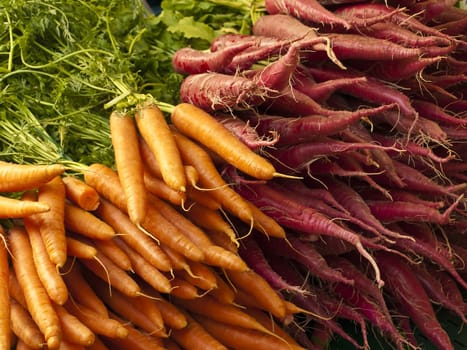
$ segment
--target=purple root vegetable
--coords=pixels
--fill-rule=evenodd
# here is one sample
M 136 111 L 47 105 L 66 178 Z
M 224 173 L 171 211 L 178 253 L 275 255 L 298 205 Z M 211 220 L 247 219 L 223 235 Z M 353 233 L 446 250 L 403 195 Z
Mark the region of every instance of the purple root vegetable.
M 407 343 L 394 324 L 392 318 L 386 316 L 385 312 L 381 310 L 377 303 L 365 295 L 361 293 L 359 289 L 351 286 L 340 283 L 337 283 L 329 286 L 329 288 L 332 292 L 340 297 L 348 304 L 352 306 L 356 309 L 372 324 L 385 336 L 393 342 L 397 349 L 401 350 L 405 348 L 404 344 Z
M 437 319 L 430 300 L 423 287 L 414 272 L 406 262 L 402 260 L 399 256 L 385 252 L 376 252 L 375 255 L 379 265 L 381 267 L 385 282 L 385 289 L 389 294 L 396 299 L 396 303 L 400 305 L 403 312 L 410 317 L 419 330 L 434 344 L 441 349 L 454 350 L 454 348 L 448 334 L 442 327 Z
M 466 324 L 467 320 L 465 312 L 465 307 L 466 303 L 464 302 L 462 294 L 458 287 L 457 283 L 451 278 L 451 276 L 444 271 L 440 271 L 430 266 L 419 266 L 413 265 L 413 269 L 416 275 L 423 286 L 426 292 L 433 302 L 451 311 L 458 316 Z
M 183 80 L 180 89 L 180 97 L 182 102 L 190 103 L 208 111 L 229 110 L 248 109 L 255 105 L 261 104 L 269 92 L 265 89 L 261 88 L 252 80 L 244 77 L 218 73 L 214 72 L 189 75 Z
M 335 15 L 323 6 L 316 0 L 265 0 L 266 11 L 270 14 L 288 14 L 297 18 L 304 22 L 313 23 L 324 23 L 328 25 L 338 25 L 347 29 L 351 27 L 346 20 Z
M 324 235 L 338 237 L 352 244 L 361 255 L 370 262 L 375 273 L 375 280 L 378 285 L 382 285 L 382 281 L 379 277 L 379 270 L 372 257 L 362 243 L 362 238 L 356 233 L 337 224 L 327 217 L 311 208 L 302 206 L 292 198 L 277 191 L 267 185 L 261 184 L 256 185 L 242 186 L 237 187 L 237 191 L 247 199 L 253 203 L 267 214 L 272 217 L 280 224 L 303 233 L 305 235 Z
M 190 47 L 185 47 L 176 51 L 172 59 L 172 64 L 175 71 L 181 74 L 196 74 L 210 72 L 222 72 L 225 66 L 229 65 L 233 58 L 239 53 L 252 45 L 247 42 L 230 46 L 214 52 L 197 50 Z
M 419 20 L 423 23 L 428 23 L 443 13 L 447 9 L 452 7 L 456 5 L 457 1 L 455 0 L 427 0 L 420 2 L 415 2 L 409 6 L 410 12 L 415 14 L 419 14 Z
M 272 130 L 278 133 L 279 139 L 277 146 L 284 145 L 290 145 L 308 141 L 319 136 L 323 137 L 335 135 L 342 131 L 350 125 L 363 118 L 370 117 L 396 107 L 392 104 L 367 109 L 363 108 L 355 111 L 334 111 L 334 115 L 330 116 L 326 116 L 315 114 L 294 118 L 281 116 L 249 114 L 247 118 L 256 129 L 259 134 L 267 134 Z
M 302 241 L 296 237 L 291 237 L 289 242 L 282 239 L 272 238 L 268 239 L 263 236 L 256 238 L 260 246 L 271 255 L 277 255 L 295 262 L 305 267 L 313 277 L 315 276 L 324 281 L 335 282 L 340 282 L 348 284 L 353 284 L 352 279 L 344 277 L 341 272 L 334 269 L 329 266 L 324 258 L 313 246 L 311 242 Z
M 406 117 L 411 116 L 413 117 L 417 115 L 416 111 L 411 105 L 410 99 L 406 95 L 395 88 L 387 85 L 376 79 L 367 76 L 363 73 L 355 70 L 342 71 L 334 69 L 324 68 L 317 68 L 309 67 L 308 70 L 313 77 L 317 82 L 321 82 L 334 79 L 345 78 L 366 77 L 367 80 L 351 86 L 341 88 L 342 92 L 371 103 L 380 104 L 385 104 L 396 103 L 401 114 Z
M 412 105 L 418 112 L 422 116 L 433 121 L 446 125 L 456 126 L 460 126 L 467 127 L 467 118 L 463 118 L 458 116 L 451 115 L 442 108 L 435 103 L 418 99 L 412 100 Z
M 240 140 L 247 145 L 250 149 L 254 150 L 258 150 L 265 147 L 271 147 L 275 145 L 279 139 L 277 133 L 272 131 L 267 135 L 259 136 L 255 128 L 251 127 L 250 122 L 246 120 L 246 122 L 239 118 L 233 118 L 232 115 L 216 115 L 215 117 L 217 121 L 226 127 L 230 131 Z
M 297 285 L 291 285 L 285 280 L 272 268 L 264 254 L 263 250 L 257 242 L 250 236 L 243 238 L 239 250 L 240 255 L 248 265 L 251 268 L 264 278 L 274 289 L 283 293 L 306 293 L 301 284 Z
M 384 200 L 368 200 L 366 201 L 373 215 L 380 221 L 384 223 L 391 222 L 397 222 L 401 221 L 410 222 L 426 222 L 441 225 L 449 223 L 452 219 L 451 215 L 463 198 L 463 195 L 460 195 L 457 200 L 453 203 L 442 213 L 437 209 L 425 205 L 420 203 L 409 202 L 397 200 L 392 201 Z

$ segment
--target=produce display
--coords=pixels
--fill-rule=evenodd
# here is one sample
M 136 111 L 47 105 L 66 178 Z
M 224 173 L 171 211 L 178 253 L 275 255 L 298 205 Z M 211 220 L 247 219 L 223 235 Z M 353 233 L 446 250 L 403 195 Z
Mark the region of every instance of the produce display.
M 166 0 L 156 3 L 136 1 L 0 0 L 0 191 L 0 238 L 0 349 L 236 349 L 449 349 L 467 348 L 465 329 L 467 310 L 467 202 L 466 41 L 467 14 L 462 1 L 255 0 Z

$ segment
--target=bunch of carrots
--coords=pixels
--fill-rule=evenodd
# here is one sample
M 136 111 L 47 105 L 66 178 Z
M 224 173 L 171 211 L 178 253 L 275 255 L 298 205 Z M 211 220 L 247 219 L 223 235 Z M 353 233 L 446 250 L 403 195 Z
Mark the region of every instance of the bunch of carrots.
M 369 348 L 368 324 L 396 349 L 416 348 L 428 341 L 440 349 L 456 349 L 437 313 L 440 307 L 463 326 L 466 321 L 466 188 L 466 61 L 466 11 L 455 7 L 455 1 L 327 1 L 265 0 L 265 13 L 254 21 L 251 34 L 221 34 L 212 41 L 210 49 L 202 51 L 188 47 L 178 50 L 173 59 L 173 69 L 185 76 L 180 89 L 181 100 L 195 105 L 209 113 L 253 150 L 263 155 L 282 173 L 301 178 L 275 177 L 266 181 L 252 177 L 227 163 L 219 163 L 225 178 L 234 185 L 235 190 L 286 229 L 287 239 L 266 238 L 255 230 L 241 241 L 239 253 L 250 267 L 286 298 L 309 312 L 305 318 L 309 322 L 305 330 L 297 329 L 294 333 L 301 345 L 313 349 L 326 346 L 335 335 L 357 348 Z M 361 337 L 352 337 L 339 321 L 359 325 Z
M 1 287 L 0 348 L 6 349 L 246 349 L 254 346 L 263 349 L 303 349 L 283 328 L 301 309 L 283 298 L 259 275 L 250 269 L 238 253 L 240 236 L 258 230 L 269 236 L 285 239 L 285 229 L 233 190 L 217 171 L 211 151 L 226 156 L 232 164 L 261 179 L 279 176 L 269 162 L 246 147 L 211 116 L 193 105 L 181 104 L 173 108 L 172 117 L 175 125 L 169 126 L 161 110 L 154 103 L 145 103 L 132 112 L 114 112 L 110 117 L 111 136 L 116 160 L 116 169 L 96 163 L 82 169 L 82 178 L 67 174 L 67 167 L 59 164 L 43 165 L 1 163 L 2 192 L 16 195 L 1 197 L 5 202 L 2 218 L 7 219 L 2 230 L 1 268 L 2 282 Z M 183 124 L 190 130 L 205 128 L 210 133 L 197 132 L 208 141 L 200 143 L 181 131 Z M 249 230 L 240 233 L 228 220 L 229 216 L 243 221 Z M 222 142 L 210 142 L 223 132 L 225 137 Z M 206 121 L 202 124 L 195 122 L 198 115 Z M 236 147 L 245 147 L 248 151 L 239 153 Z

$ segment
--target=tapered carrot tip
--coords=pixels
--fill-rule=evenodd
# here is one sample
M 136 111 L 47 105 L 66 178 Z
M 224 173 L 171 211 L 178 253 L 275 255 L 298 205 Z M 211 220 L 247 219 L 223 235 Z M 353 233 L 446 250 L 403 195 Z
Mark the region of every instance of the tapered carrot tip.
M 52 336 L 47 339 L 47 345 L 48 349 L 53 350 L 59 349 L 61 344 L 61 337 L 57 335 L 56 336 Z
M 123 326 L 119 326 L 115 331 L 115 336 L 118 338 L 122 338 L 122 339 L 127 337 L 129 333 L 129 331 Z

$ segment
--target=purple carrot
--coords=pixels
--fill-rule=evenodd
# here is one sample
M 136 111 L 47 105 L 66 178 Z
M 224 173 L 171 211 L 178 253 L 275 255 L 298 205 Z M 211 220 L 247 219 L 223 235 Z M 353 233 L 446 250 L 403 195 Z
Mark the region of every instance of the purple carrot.
M 361 237 L 356 233 L 349 230 L 334 222 L 320 213 L 310 208 L 301 205 L 288 196 L 282 194 L 268 186 L 263 184 L 258 185 L 240 186 L 237 189 L 238 192 L 276 220 L 279 224 L 301 232 L 306 235 L 325 235 L 338 237 L 354 245 L 357 251 L 372 264 L 375 274 L 376 283 L 380 284 L 379 271 L 378 267 L 369 253 L 363 246 Z
M 316 0 L 265 0 L 266 11 L 270 14 L 289 14 L 299 19 L 304 22 L 319 23 L 324 23 L 330 25 L 338 25 L 348 29 L 350 26 L 345 19 L 340 18 L 324 7 Z
M 197 50 L 190 47 L 185 47 L 177 50 L 173 56 L 172 61 L 173 67 L 176 72 L 183 74 L 196 74 L 208 72 L 220 72 L 232 61 L 233 57 L 242 51 L 251 46 L 251 44 L 247 42 L 233 45 L 214 52 Z
M 180 95 L 182 102 L 191 103 L 207 111 L 240 109 L 246 109 L 250 108 L 254 105 L 260 104 L 267 95 L 267 90 L 259 87 L 255 82 L 250 79 L 244 77 L 218 73 L 214 72 L 205 73 L 189 75 L 183 80 L 180 89 Z
M 462 199 L 464 195 L 460 195 L 455 202 L 442 213 L 437 209 L 425 205 L 420 203 L 409 202 L 397 200 L 392 201 L 384 200 L 368 200 L 366 201 L 373 215 L 379 220 L 384 223 L 389 222 L 407 221 L 408 222 L 427 222 L 441 225 L 446 224 L 452 219 L 451 215 Z
M 291 293 L 304 293 L 306 292 L 301 285 L 291 285 L 280 276 L 271 266 L 265 256 L 262 249 L 256 241 L 250 236 L 242 239 L 239 249 L 239 253 L 240 255 L 248 265 L 251 268 L 260 275 L 277 291 Z
M 373 215 L 365 200 L 355 189 L 341 181 L 328 178 L 323 180 L 323 182 L 336 200 L 347 209 L 349 213 L 363 222 L 377 230 L 382 234 L 390 238 L 401 238 L 408 239 L 407 235 L 402 235 L 387 228 Z
M 457 126 L 467 126 L 467 118 L 458 117 L 451 115 L 442 108 L 435 103 L 418 99 L 412 100 L 412 105 L 418 112 L 422 116 L 426 118 L 446 125 Z
M 452 261 L 447 258 L 448 253 L 442 252 L 444 248 L 438 245 L 436 246 L 424 239 L 420 237 L 415 236 L 416 231 L 411 232 L 398 228 L 394 223 L 389 226 L 392 230 L 398 230 L 402 234 L 408 235 L 412 234 L 417 239 L 413 240 L 403 240 L 395 239 L 395 246 L 409 253 L 413 253 L 427 258 L 451 274 L 451 275 L 462 287 L 467 289 L 467 282 L 461 277 Z
M 337 283 L 329 286 L 331 291 L 343 299 L 347 304 L 351 305 L 356 309 L 372 324 L 385 336 L 392 340 L 398 349 L 402 350 L 406 341 L 399 332 L 394 324 L 392 319 L 386 316 L 385 312 L 380 309 L 376 302 L 360 292 L 360 290 L 351 286 L 340 283 Z
M 385 288 L 397 301 L 397 303 L 401 305 L 401 309 L 406 313 L 425 336 L 437 346 L 441 349 L 454 349 L 448 335 L 439 323 L 430 300 L 423 287 L 410 267 L 399 256 L 385 252 L 376 252 L 375 255 L 381 267 L 385 282 Z
M 422 204 L 427 207 L 435 209 L 439 209 L 445 206 L 445 201 L 434 201 L 427 199 L 422 198 L 418 193 L 414 192 L 404 189 L 390 189 L 389 194 L 392 200 L 413 203 L 418 204 Z M 388 199 L 382 194 L 370 188 L 366 189 L 359 189 L 359 193 L 367 200 L 365 201 L 371 201 L 375 200 L 379 201 Z
M 257 130 L 259 134 L 266 134 L 273 130 L 278 133 L 280 138 L 277 145 L 290 145 L 311 140 L 317 136 L 329 136 L 336 135 L 350 125 L 365 117 L 369 117 L 377 115 L 382 112 L 395 108 L 395 104 L 391 104 L 367 109 L 363 108 L 355 111 L 333 111 L 334 115 L 330 116 L 326 116 L 314 113 L 295 118 L 273 115 L 261 115 L 249 114 L 248 118 Z
M 306 168 L 307 164 L 314 161 L 315 157 L 330 156 L 357 150 L 370 149 L 381 149 L 385 150 L 386 148 L 375 143 L 353 142 L 346 142 L 331 138 L 332 137 L 318 137 L 315 140 L 309 141 L 268 151 L 268 154 L 280 162 L 288 166 L 289 167 L 299 171 Z
M 278 134 L 272 131 L 267 135 L 260 136 L 255 129 L 250 124 L 248 120 L 246 122 L 239 118 L 234 118 L 230 115 L 216 115 L 215 117 L 217 121 L 223 125 L 230 131 L 240 140 L 247 145 L 250 149 L 255 150 L 260 149 L 264 147 L 271 147 L 275 145 L 278 140 Z
M 369 4 L 365 3 L 363 4 L 359 4 L 347 6 L 342 6 L 334 11 L 335 14 L 349 21 L 352 19 L 358 19 L 371 20 L 372 17 L 375 18 L 391 14 L 388 18 L 391 22 L 410 29 L 415 32 L 419 32 L 427 35 L 431 35 L 443 37 L 449 40 L 453 40 L 450 36 L 446 35 L 441 32 L 422 23 L 416 19 L 410 14 L 400 11 L 395 11 L 398 9 L 382 4 Z
M 413 269 L 416 275 L 423 286 L 426 292 L 435 304 L 438 304 L 447 309 L 453 312 L 461 318 L 464 323 L 467 323 L 467 319 L 464 312 L 465 302 L 463 301 L 463 297 L 456 283 L 446 272 L 437 270 L 431 267 L 419 266 L 414 265 Z
M 260 246 L 271 255 L 277 255 L 294 261 L 300 264 L 306 268 L 312 276 L 315 276 L 324 281 L 335 282 L 340 282 L 349 284 L 353 284 L 353 281 L 349 278 L 345 278 L 340 272 L 330 268 L 324 258 L 313 246 L 311 242 L 303 242 L 298 239 L 293 237 L 289 243 L 282 239 L 271 238 L 269 239 L 262 236 L 256 238 Z
M 459 141 L 464 142 L 467 138 L 467 128 L 458 126 L 459 127 L 441 126 L 441 128 L 446 134 L 448 139 L 455 142 L 455 141 Z
M 405 116 L 413 116 L 418 115 L 416 111 L 411 105 L 410 99 L 406 95 L 395 88 L 384 84 L 380 81 L 370 77 L 366 76 L 367 80 L 366 82 L 361 82 L 348 87 L 343 87 L 341 90 L 347 94 L 362 99 L 362 100 L 378 104 L 384 104 L 397 103 L 400 112 Z M 314 78 L 319 82 L 340 78 L 346 78 L 365 77 L 365 74 L 357 71 L 340 71 L 335 69 L 315 68 L 309 67 L 309 71 Z
M 456 5 L 457 1 L 455 0 L 425 0 L 427 1 L 417 2 L 413 3 L 409 8 L 412 13 L 416 13 L 421 15 L 419 20 L 423 23 L 428 23 L 443 13 L 447 9 L 452 7 Z

